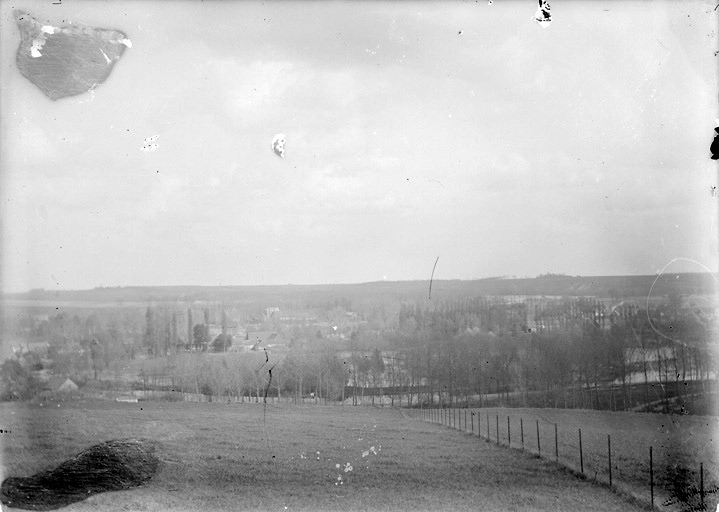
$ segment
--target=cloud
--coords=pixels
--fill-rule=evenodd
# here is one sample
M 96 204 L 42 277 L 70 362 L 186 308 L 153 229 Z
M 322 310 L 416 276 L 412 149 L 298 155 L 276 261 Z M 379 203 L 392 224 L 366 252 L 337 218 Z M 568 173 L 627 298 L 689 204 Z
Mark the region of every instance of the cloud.
M 58 137 L 51 135 L 51 131 L 45 127 L 31 116 L 23 117 L 18 121 L 9 123 L 3 122 L 2 144 L 3 148 L 2 152 L 5 171 L 15 171 L 19 168 L 45 167 L 59 164 Z

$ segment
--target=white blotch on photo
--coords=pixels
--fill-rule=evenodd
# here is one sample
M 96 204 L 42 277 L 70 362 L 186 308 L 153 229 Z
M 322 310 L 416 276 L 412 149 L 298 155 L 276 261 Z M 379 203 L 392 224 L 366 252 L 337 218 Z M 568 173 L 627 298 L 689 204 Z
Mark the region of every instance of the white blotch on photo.
M 284 159 L 285 153 L 285 148 L 284 148 L 286 141 L 286 135 L 282 133 L 278 133 L 273 137 L 271 147 L 275 154 Z
M 159 139 L 159 135 L 155 135 L 144 139 L 143 144 L 141 150 L 146 152 L 155 151 L 160 146 L 155 142 Z

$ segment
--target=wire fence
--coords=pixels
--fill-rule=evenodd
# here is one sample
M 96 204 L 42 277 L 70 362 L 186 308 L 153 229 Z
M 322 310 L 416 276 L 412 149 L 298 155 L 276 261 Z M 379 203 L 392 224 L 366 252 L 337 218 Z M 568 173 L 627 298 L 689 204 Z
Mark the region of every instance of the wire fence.
M 487 442 L 531 453 L 569 468 L 587 480 L 608 486 L 649 505 L 654 509 L 671 510 L 716 510 L 719 500 L 717 452 L 712 440 L 717 430 L 717 418 L 684 416 L 675 419 L 669 416 L 632 413 L 602 413 L 598 411 L 557 411 L 542 409 L 456 409 L 445 408 L 416 410 L 417 418 L 480 437 Z

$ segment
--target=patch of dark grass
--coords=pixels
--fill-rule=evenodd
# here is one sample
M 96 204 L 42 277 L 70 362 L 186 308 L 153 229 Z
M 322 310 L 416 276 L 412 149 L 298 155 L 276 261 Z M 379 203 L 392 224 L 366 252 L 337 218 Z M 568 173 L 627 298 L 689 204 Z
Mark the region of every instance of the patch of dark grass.
M 44 471 L 28 477 L 10 477 L 3 481 L 0 487 L 0 500 L 4 505 L 30 510 L 51 510 L 63 507 L 86 498 L 97 493 L 127 489 L 141 485 L 151 478 L 158 469 L 159 461 L 155 455 L 156 443 L 143 439 L 123 439 L 110 441 L 93 446 L 61 464 L 52 470 Z

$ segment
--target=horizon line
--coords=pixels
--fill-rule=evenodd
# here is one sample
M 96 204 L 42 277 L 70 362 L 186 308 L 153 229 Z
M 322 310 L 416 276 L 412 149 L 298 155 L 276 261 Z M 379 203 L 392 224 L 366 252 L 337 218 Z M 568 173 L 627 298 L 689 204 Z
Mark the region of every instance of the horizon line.
M 260 284 L 173 284 L 156 285 L 152 284 L 138 285 L 116 285 L 112 286 L 100 285 L 90 288 L 33 288 L 20 291 L 0 291 L 0 296 L 7 296 L 43 292 L 84 292 L 102 290 L 133 289 L 142 288 L 224 288 L 279 287 L 291 286 L 300 287 L 364 285 L 386 283 L 395 283 L 440 282 L 461 281 L 466 282 L 492 280 L 504 280 L 508 281 L 515 280 L 564 278 L 612 278 L 653 277 L 657 278 L 662 275 L 713 275 L 719 278 L 719 272 L 656 272 L 652 274 L 622 274 L 574 275 L 559 273 L 550 273 L 528 276 L 511 276 L 507 275 L 469 278 L 416 279 L 395 280 L 383 279 L 372 281 L 311 283 L 299 284 L 292 283 Z

